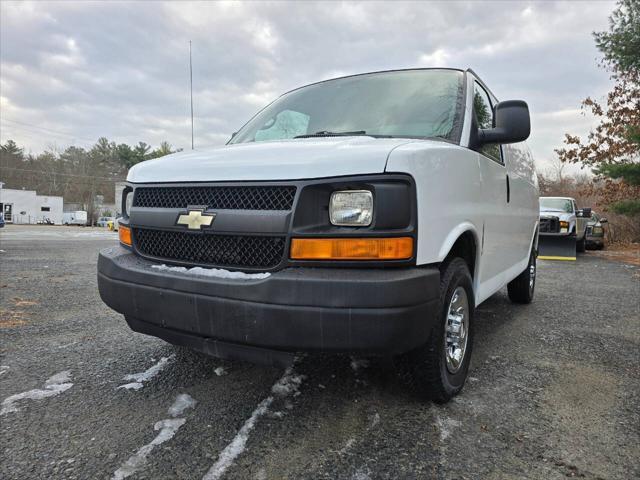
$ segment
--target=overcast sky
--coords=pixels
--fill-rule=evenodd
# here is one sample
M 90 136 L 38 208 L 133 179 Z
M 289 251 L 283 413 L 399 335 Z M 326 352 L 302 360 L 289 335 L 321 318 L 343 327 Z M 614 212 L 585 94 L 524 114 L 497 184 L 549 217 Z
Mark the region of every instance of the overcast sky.
M 193 74 L 196 147 L 222 144 L 256 111 L 283 92 L 304 84 L 341 75 L 379 70 L 427 66 L 472 67 L 500 99 L 525 99 L 532 111 L 532 135 L 529 142 L 541 170 L 547 168 L 566 132 L 585 134 L 594 120 L 581 115 L 580 101 L 587 96 L 603 99 L 611 85 L 608 74 L 597 66 L 599 55 L 590 32 L 607 28 L 607 18 L 615 4 L 610 2 L 453 2 L 275 3 L 91 2 L 1 2 L 0 55 L 0 141 L 12 140 L 36 153 L 52 146 L 90 146 L 100 135 L 126 144 L 144 141 L 156 147 L 162 140 L 186 149 L 190 146 L 188 44 L 193 40 Z

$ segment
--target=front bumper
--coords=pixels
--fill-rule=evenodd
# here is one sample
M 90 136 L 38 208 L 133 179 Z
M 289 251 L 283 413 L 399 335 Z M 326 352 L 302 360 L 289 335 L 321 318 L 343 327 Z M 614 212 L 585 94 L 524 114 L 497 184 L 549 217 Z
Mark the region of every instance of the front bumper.
M 587 235 L 586 240 L 587 245 L 591 245 L 600 246 L 604 245 L 604 235 Z
M 366 354 L 398 354 L 414 349 L 427 341 L 437 316 L 439 297 L 439 272 L 437 268 L 348 269 L 344 268 L 288 268 L 274 273 L 264 279 L 232 279 L 200 276 L 151 268 L 156 264 L 142 258 L 121 247 L 111 247 L 100 252 L 98 263 L 98 284 L 101 297 L 106 304 L 123 315 L 133 330 L 159 337 L 171 343 L 187 346 L 221 358 L 236 358 L 279 365 L 289 363 L 292 352 L 304 351 L 361 353 Z

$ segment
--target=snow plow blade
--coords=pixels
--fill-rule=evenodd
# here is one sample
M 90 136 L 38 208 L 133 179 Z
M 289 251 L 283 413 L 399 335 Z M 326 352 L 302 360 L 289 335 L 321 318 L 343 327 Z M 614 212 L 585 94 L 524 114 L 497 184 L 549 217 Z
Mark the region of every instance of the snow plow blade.
M 544 260 L 555 260 L 576 261 L 576 240 L 575 236 L 553 236 L 539 235 L 538 252 L 538 258 Z

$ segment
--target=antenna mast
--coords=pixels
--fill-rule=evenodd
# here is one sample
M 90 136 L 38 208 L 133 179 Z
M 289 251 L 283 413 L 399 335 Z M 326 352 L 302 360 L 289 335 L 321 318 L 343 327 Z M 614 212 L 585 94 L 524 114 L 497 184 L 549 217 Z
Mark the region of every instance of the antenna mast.
M 190 39 L 189 44 L 189 56 L 190 78 L 190 100 L 191 122 L 191 145 L 192 151 L 194 148 L 194 130 L 193 107 L 193 85 L 192 62 L 192 43 Z

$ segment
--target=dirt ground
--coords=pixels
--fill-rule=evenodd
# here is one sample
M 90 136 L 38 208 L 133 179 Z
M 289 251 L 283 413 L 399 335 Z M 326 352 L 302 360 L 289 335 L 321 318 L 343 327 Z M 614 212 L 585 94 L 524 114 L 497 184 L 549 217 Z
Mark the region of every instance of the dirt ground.
M 389 360 L 305 355 L 290 372 L 237 362 L 224 362 L 180 350 L 157 339 L 131 332 L 122 318 L 101 302 L 96 287 L 96 260 L 99 249 L 117 244 L 116 234 L 96 229 L 10 226 L 0 231 L 0 373 L 1 429 L 0 479 L 176 478 L 277 479 L 560 479 L 571 477 L 590 479 L 640 479 L 640 269 L 629 257 L 608 252 L 587 252 L 575 262 L 540 262 L 535 302 L 526 306 L 511 304 L 503 290 L 478 308 L 475 346 L 469 380 L 461 395 L 444 407 L 422 402 L 411 395 L 397 379 Z

